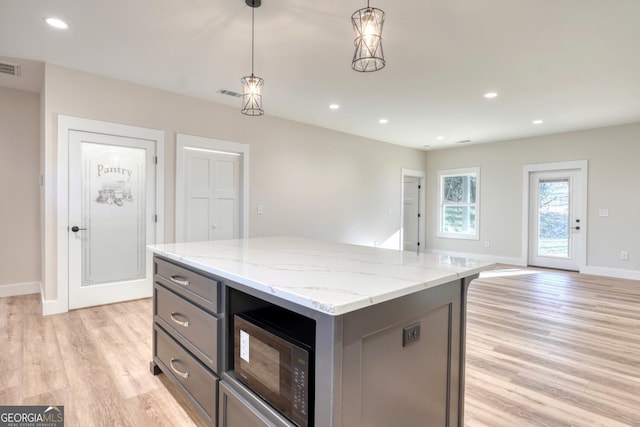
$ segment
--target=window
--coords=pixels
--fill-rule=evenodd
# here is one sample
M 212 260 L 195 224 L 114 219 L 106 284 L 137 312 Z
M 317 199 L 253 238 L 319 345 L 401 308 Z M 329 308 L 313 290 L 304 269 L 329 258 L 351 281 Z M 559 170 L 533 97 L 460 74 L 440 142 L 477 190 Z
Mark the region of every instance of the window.
M 472 239 L 479 240 L 479 176 L 480 168 L 470 168 L 440 171 L 438 174 L 439 190 L 440 217 L 438 237 Z

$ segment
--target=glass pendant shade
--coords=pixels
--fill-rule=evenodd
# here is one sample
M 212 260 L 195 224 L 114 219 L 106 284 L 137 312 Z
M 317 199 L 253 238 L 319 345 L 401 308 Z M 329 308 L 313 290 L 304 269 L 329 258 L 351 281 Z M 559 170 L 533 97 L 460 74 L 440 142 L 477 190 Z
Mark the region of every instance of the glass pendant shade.
M 382 33 L 385 15 L 383 10 L 367 6 L 366 8 L 360 9 L 353 14 L 351 18 L 355 34 L 355 51 L 352 63 L 352 67 L 355 71 L 364 72 L 370 72 L 380 70 L 385 66 L 385 62 L 382 45 Z
M 251 76 L 244 76 L 241 80 L 243 91 L 242 99 L 243 99 L 241 112 L 246 115 L 253 116 L 259 116 L 264 114 L 264 110 L 262 104 L 262 92 L 264 81 L 263 79 L 252 74 Z

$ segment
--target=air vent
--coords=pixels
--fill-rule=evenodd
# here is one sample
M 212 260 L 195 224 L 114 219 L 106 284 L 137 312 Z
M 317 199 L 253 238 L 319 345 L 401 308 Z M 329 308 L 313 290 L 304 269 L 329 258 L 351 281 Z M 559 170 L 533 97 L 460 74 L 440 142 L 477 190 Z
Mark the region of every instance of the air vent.
M 462 140 L 460 141 L 456 141 L 457 144 L 462 144 L 469 143 L 472 141 L 470 140 Z
M 220 89 L 219 91 L 218 89 L 218 93 L 230 96 L 240 98 L 238 97 L 242 97 L 242 94 L 232 91 L 223 89 Z
M 5 63 L 1 63 L 0 61 L 0 73 L 14 76 L 18 76 L 20 73 L 19 65 L 15 64 Z

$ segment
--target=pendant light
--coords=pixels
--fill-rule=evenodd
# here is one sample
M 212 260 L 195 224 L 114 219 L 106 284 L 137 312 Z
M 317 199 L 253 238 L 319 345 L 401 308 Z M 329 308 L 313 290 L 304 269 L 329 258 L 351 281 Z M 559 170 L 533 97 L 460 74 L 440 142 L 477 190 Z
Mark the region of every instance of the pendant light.
M 242 114 L 250 116 L 259 116 L 264 114 L 264 110 L 262 104 L 262 92 L 264 81 L 263 79 L 254 75 L 254 10 L 261 5 L 261 0 L 245 0 L 246 4 L 252 8 L 252 24 L 251 29 L 252 33 L 251 56 L 251 75 L 243 77 L 241 80 L 242 86 Z
M 372 72 L 382 69 L 385 65 L 385 61 L 382 46 L 382 33 L 385 16 L 384 10 L 369 7 L 369 0 L 367 0 L 367 7 L 358 10 L 353 14 L 351 18 L 356 37 L 354 42 L 356 47 L 352 63 L 352 67 L 355 71 L 364 72 Z

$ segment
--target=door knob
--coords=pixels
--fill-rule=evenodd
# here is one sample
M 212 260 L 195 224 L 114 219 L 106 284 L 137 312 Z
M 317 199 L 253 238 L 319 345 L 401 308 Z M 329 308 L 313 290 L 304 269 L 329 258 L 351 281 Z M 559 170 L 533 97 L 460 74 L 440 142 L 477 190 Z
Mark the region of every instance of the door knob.
M 72 228 L 71 226 L 71 231 L 75 233 L 76 232 L 80 231 L 81 230 L 86 230 L 86 228 L 80 228 L 77 226 L 73 226 Z
M 575 226 L 577 227 L 571 227 L 571 229 L 578 230 L 580 230 L 580 226 Z

